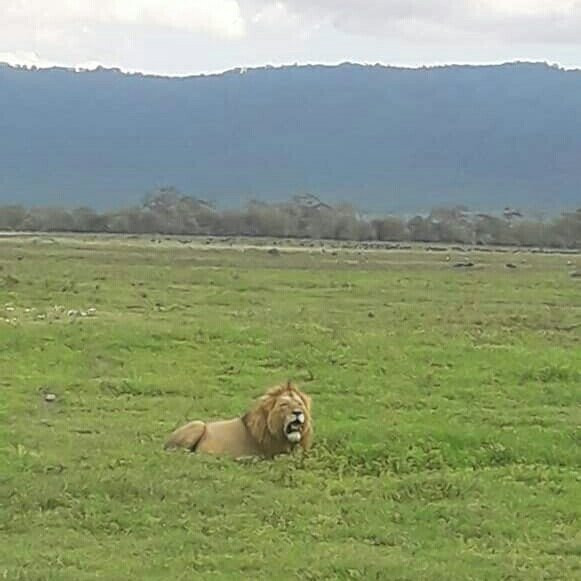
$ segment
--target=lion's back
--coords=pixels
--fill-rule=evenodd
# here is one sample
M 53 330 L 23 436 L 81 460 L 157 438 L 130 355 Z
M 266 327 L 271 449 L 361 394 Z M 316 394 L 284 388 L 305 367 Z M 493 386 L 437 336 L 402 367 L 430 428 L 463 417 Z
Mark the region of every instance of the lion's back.
M 255 455 L 261 451 L 257 449 L 256 443 L 252 438 L 241 418 L 234 418 L 236 419 L 216 421 L 207 423 L 205 432 L 196 449 L 197 451 L 215 454 L 227 454 L 236 457 Z

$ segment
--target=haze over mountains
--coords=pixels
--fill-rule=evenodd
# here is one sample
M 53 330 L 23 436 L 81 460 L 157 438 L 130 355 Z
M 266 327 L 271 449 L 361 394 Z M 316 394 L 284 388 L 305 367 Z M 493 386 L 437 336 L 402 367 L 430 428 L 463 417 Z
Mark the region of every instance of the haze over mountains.
M 527 210 L 557 210 L 581 206 L 581 71 L 567 71 L 542 64 L 516 63 L 496 66 L 454 66 L 414 69 L 347 64 L 336 66 L 300 66 L 229 71 L 220 75 L 173 78 L 125 74 L 116 70 L 76 71 L 65 69 L 28 70 L 0 64 L 0 203 L 42 204 L 117 208 L 138 202 L 146 192 L 160 186 L 174 186 L 185 193 L 213 201 L 222 206 L 237 206 L 252 198 L 272 201 L 309 191 L 329 202 L 349 202 L 368 212 L 422 211 L 443 204 L 463 204 L 477 210 L 493 210 L 511 206 Z

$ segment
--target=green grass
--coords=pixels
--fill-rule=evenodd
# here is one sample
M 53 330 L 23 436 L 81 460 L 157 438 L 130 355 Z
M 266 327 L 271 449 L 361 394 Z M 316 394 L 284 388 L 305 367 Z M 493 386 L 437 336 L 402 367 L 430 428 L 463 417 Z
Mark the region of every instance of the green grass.
M 475 269 L 452 269 L 460 251 L 439 252 L 290 249 L 273 256 L 260 248 L 129 238 L 14 238 L 0 241 L 0 579 L 54 580 L 201 579 L 459 579 L 581 580 L 581 326 L 581 280 L 569 277 L 571 256 L 471 252 Z M 240 413 L 267 387 L 290 376 L 314 397 L 316 441 L 309 457 L 281 457 L 273 461 L 245 462 L 162 451 L 168 433 L 184 419 L 229 417 Z M 43 400 L 47 392 L 57 395 L 53 403 Z M 67 312 L 97 309 L 86 316 Z

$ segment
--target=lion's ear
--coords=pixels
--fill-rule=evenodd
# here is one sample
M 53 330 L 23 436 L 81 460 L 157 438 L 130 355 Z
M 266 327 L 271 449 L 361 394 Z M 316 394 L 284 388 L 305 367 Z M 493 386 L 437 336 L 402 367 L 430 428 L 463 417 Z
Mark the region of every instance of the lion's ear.
M 274 397 L 270 394 L 266 394 L 259 398 L 259 408 L 267 417 L 274 407 L 276 401 Z

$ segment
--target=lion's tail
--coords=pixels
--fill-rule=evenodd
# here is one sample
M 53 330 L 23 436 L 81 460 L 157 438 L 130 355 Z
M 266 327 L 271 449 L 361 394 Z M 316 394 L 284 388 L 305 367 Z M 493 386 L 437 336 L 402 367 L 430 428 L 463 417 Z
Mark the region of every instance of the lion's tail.
M 187 449 L 193 452 L 204 435 L 206 431 L 206 424 L 201 421 L 192 421 L 177 429 L 171 434 L 168 440 L 163 448 L 168 449 L 182 447 Z

